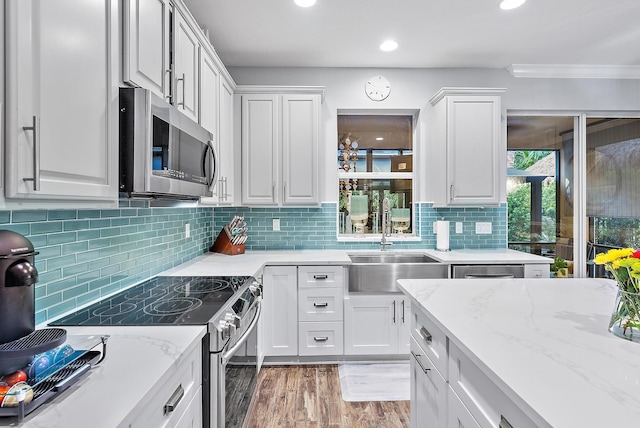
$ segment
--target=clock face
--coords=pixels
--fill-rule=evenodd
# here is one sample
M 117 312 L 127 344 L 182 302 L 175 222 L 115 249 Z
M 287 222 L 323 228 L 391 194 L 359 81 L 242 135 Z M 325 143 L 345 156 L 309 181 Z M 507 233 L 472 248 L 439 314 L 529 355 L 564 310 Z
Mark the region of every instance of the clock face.
M 368 97 L 372 100 L 377 101 L 381 101 L 385 99 L 389 96 L 391 90 L 390 81 L 383 76 L 379 75 L 371 78 L 366 82 L 365 87 L 365 92 Z

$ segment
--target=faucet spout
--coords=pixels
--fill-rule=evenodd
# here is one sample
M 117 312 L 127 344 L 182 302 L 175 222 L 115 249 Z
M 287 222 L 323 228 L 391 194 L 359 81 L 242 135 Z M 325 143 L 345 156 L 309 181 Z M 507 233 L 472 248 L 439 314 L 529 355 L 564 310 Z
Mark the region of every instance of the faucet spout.
M 381 247 L 381 251 L 386 251 L 386 247 L 394 244 L 387 241 L 386 237 L 390 237 L 391 228 L 390 207 L 390 202 L 389 198 L 385 197 L 382 203 L 383 208 L 382 223 L 382 233 L 380 245 Z

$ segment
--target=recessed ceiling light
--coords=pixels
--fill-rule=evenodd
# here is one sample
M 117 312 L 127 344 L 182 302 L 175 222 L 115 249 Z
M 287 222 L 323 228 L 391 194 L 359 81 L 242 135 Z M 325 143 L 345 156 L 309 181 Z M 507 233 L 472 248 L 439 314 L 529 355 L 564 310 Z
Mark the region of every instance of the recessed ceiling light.
M 525 3 L 526 0 L 502 0 L 500 4 L 500 8 L 504 10 L 509 10 L 514 9 L 521 6 L 521 5 Z
M 380 45 L 380 49 L 384 51 L 392 51 L 398 48 L 398 43 L 392 40 L 387 40 Z
M 316 0 L 294 0 L 295 4 L 301 7 L 309 7 L 313 6 L 316 2 Z
M 376 140 L 378 141 L 382 141 L 385 139 L 382 137 L 376 137 Z

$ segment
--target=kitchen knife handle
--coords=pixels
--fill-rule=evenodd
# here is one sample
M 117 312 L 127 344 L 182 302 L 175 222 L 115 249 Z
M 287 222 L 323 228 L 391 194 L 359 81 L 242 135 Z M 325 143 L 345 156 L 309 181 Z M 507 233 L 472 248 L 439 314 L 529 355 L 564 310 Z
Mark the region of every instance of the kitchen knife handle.
M 182 399 L 184 395 L 184 390 L 181 384 L 177 388 L 164 406 L 164 413 L 165 415 L 174 411 Z
M 32 126 L 27 126 L 23 127 L 23 131 L 33 131 L 32 141 L 33 145 L 33 177 L 23 178 L 25 182 L 29 181 L 33 181 L 33 190 L 36 191 L 40 190 L 40 156 L 39 121 L 38 117 L 34 115 L 32 118 Z

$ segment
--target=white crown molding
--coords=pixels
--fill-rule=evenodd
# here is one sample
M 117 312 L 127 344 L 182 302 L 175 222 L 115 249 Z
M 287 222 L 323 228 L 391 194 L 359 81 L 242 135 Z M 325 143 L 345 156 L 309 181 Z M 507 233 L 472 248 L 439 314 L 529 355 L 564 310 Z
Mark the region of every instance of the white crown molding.
M 510 68 L 511 74 L 517 78 L 579 78 L 602 79 L 640 79 L 640 66 L 593 65 L 548 64 L 513 64 Z

